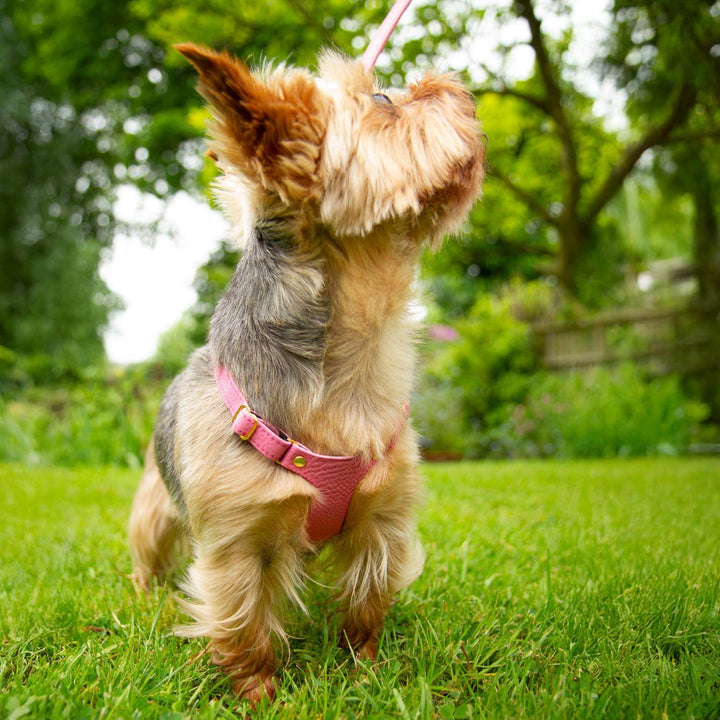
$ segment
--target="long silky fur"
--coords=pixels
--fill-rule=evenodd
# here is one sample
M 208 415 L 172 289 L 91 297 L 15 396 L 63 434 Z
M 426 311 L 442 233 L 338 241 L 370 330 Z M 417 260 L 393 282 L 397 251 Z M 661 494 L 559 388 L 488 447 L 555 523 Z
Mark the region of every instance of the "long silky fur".
M 152 577 L 170 571 L 179 539 L 191 541 L 193 560 L 181 587 L 186 597 L 179 605 L 195 621 L 179 630 L 184 636 L 209 638 L 213 658 L 231 677 L 234 691 L 254 702 L 275 692 L 276 648 L 287 644 L 284 619 L 290 604 L 301 609 L 307 558 L 318 549 L 309 542 L 304 526 L 311 503 L 320 501 L 318 490 L 300 477 L 272 463 L 233 434 L 229 415 L 215 384 L 213 368 L 220 364 L 229 369 L 257 413 L 317 453 L 378 458 L 357 486 L 341 533 L 331 540 L 331 561 L 338 579 L 343 638 L 362 655 L 374 657 L 384 617 L 397 592 L 414 580 L 422 570 L 424 553 L 416 537 L 415 511 L 421 499 L 417 438 L 406 416 L 405 405 L 412 391 L 417 328 L 411 310 L 416 299 L 416 272 L 422 248 L 461 226 L 480 189 L 484 171 L 484 146 L 472 100 L 455 77 L 431 75 L 393 97 L 393 106 L 374 101 L 377 85 L 359 64 L 328 52 L 321 58 L 319 79 L 304 70 L 281 66 L 254 73 L 231 56 L 188 44 L 178 48 L 199 70 L 199 88 L 212 110 L 210 153 L 224 174 L 216 183 L 218 199 L 233 224 L 233 236 L 243 254 L 225 294 L 212 315 L 208 345 L 195 352 L 164 398 L 131 517 L 130 536 L 137 587 L 146 589 Z

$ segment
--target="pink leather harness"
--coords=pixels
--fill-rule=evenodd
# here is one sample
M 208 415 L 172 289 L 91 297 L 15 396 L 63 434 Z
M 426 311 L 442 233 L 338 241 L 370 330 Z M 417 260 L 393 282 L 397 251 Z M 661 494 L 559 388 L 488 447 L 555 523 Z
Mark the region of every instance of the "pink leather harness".
M 253 413 L 229 371 L 223 367 L 218 367 L 213 371 L 223 401 L 232 415 L 232 430 L 243 440 L 249 443 L 267 458 L 288 470 L 302 477 L 320 491 L 321 499 L 312 503 L 307 521 L 308 536 L 314 542 L 321 542 L 337 534 L 341 531 L 355 488 L 377 461 L 364 462 L 359 456 L 328 456 L 315 453 L 296 441 L 290 439 L 264 420 Z M 397 438 L 396 434 L 387 449 L 393 448 Z

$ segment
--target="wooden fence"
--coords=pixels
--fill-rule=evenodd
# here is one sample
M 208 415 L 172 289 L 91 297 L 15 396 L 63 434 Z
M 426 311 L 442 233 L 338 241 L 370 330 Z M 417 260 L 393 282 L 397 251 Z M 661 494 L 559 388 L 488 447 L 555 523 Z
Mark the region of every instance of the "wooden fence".
M 586 369 L 631 360 L 645 364 L 650 374 L 661 375 L 677 371 L 689 374 L 699 374 L 720 370 L 720 355 L 718 341 L 699 320 L 693 310 L 686 308 L 623 308 L 565 321 L 536 323 L 533 328 L 544 364 L 550 370 Z

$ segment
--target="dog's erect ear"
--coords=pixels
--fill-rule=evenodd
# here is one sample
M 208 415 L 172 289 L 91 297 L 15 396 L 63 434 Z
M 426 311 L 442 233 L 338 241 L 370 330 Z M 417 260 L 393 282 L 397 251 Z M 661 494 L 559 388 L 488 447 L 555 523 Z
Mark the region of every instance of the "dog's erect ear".
M 318 185 L 317 173 L 326 123 L 323 99 L 310 76 L 298 71 L 273 73 L 266 83 L 252 73 L 247 66 L 225 52 L 219 53 L 188 43 L 174 46 L 197 68 L 199 75 L 199 91 L 212 107 L 215 121 L 210 131 L 213 139 L 210 149 L 219 159 L 221 164 L 236 168 L 259 183 L 266 189 L 277 194 L 287 205 L 312 198 Z

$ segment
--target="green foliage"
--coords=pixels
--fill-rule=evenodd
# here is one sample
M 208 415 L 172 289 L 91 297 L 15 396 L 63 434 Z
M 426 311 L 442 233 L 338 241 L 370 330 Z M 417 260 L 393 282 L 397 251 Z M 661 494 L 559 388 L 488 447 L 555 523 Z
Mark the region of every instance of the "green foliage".
M 636 173 L 634 177 L 624 185 L 623 191 L 618 198 L 608 209 L 608 214 L 623 230 L 628 256 L 633 262 L 641 266 L 653 261 L 687 256 L 693 243 L 693 211 L 691 199 L 685 194 L 670 193 L 668 189 L 659 187 L 657 179 L 648 174 Z
M 193 342 L 193 334 L 197 327 L 194 319 L 189 313 L 185 313 L 177 323 L 160 336 L 153 362 L 158 368 L 162 368 L 163 373 L 168 377 L 173 377 L 182 371 L 186 367 L 190 354 L 199 345 Z
M 666 459 L 637 461 L 472 463 L 425 466 L 428 499 L 420 518 L 420 534 L 428 554 L 424 573 L 391 609 L 380 642 L 380 661 L 372 668 L 337 647 L 337 619 L 328 589 L 310 582 L 306 591 L 312 621 L 292 614 L 290 656 L 278 675 L 282 684 L 276 704 L 257 710 L 256 717 L 295 720 L 375 718 L 602 718 L 621 720 L 629 717 L 712 718 L 719 714 L 720 622 L 717 611 L 720 559 L 718 461 Z M 230 694 L 230 683 L 204 650 L 205 640 L 174 638 L 170 628 L 184 619 L 169 587 L 138 599 L 126 574 L 131 570 L 126 541 L 127 516 L 140 473 L 105 469 L 35 469 L 2 465 L 3 501 L 0 505 L 0 638 L 0 716 L 10 718 L 238 718 L 249 711 Z
M 95 162 L 97 134 L 73 106 L 51 92 L 46 82 L 27 69 L 35 50 L 23 30 L 28 19 L 19 3 L 0 3 L 0 97 L 0 218 L 0 344 L 26 359 L 25 371 L 49 383 L 66 376 L 78 376 L 86 365 L 99 362 L 103 356 L 102 334 L 110 311 L 118 305 L 97 273 L 103 248 L 111 241 L 111 220 L 108 169 Z M 3 14 L 16 8 L 15 23 Z M 0 369 L 0 385 L 9 377 Z
M 698 287 L 696 303 L 706 309 L 709 334 L 720 334 L 720 194 L 717 190 L 720 178 L 718 143 L 720 123 L 720 58 L 717 41 L 720 36 L 720 16 L 717 5 L 701 0 L 674 3 L 663 0 L 614 0 L 613 11 L 617 22 L 607 47 L 606 68 L 628 94 L 627 112 L 632 121 L 637 124 L 655 116 L 670 96 L 691 106 L 684 133 L 676 133 L 675 142 L 667 144 L 654 158 L 653 171 L 667 205 L 690 199 L 693 225 L 690 232 Z M 718 392 L 718 381 L 709 384 L 705 395 L 711 402 Z M 672 236 L 673 227 L 666 224 L 663 228 L 667 236 Z M 720 418 L 720 407 L 713 402 L 715 416 Z
M 186 0 L 181 3 L 170 3 L 165 0 L 133 0 L 130 4 L 133 15 L 141 19 L 149 36 L 167 48 L 180 41 L 191 41 L 229 49 L 245 59 L 259 60 L 263 57 L 283 62 L 290 58 L 293 63 L 309 66 L 314 63 L 318 49 L 331 44 L 349 51 L 352 37 L 361 33 L 362 20 L 382 14 L 382 8 L 377 7 L 368 12 L 365 8 L 365 2 L 333 0 L 322 3 L 312 0 L 301 3 L 279 0 L 260 4 L 244 3 L 213 5 L 196 0 Z M 168 64 L 185 67 L 184 61 L 174 53 L 168 58 Z M 350 22 L 340 22 L 345 18 L 351 18 Z
M 601 368 L 585 373 L 567 373 L 551 375 L 536 379 L 524 403 L 516 407 L 508 427 L 508 434 L 535 448 L 536 454 L 563 457 L 608 457 L 638 455 L 677 454 L 686 450 L 702 421 L 707 417 L 708 409 L 701 403 L 688 399 L 676 375 L 649 380 L 636 365 L 628 364 L 616 369 Z
M 576 298 L 586 311 L 600 308 L 619 307 L 627 303 L 624 271 L 631 256 L 631 251 L 627 244 L 618 242 L 620 226 L 610 213 L 605 213 L 597 222 L 581 256 L 577 262 L 577 271 L 582 280 L 577 287 Z
M 550 234 L 521 202 L 502 189 L 498 182 L 491 178 L 485 183 L 483 199 L 473 210 L 467 227 L 459 238 L 447 240 L 439 251 L 427 251 L 423 257 L 422 276 L 434 299 L 448 319 L 458 317 L 469 310 L 478 294 L 497 291 L 514 276 L 533 280 L 543 275 L 555 253 Z
M 527 322 L 545 315 L 552 303 L 552 291 L 546 283 L 538 281 L 526 284 L 513 283 L 500 295 L 483 294 L 479 297 L 466 315 L 454 324 L 459 336 L 457 341 L 431 346 L 426 356 L 426 367 L 414 405 L 414 415 L 421 433 L 430 443 L 430 448 L 462 451 L 471 457 L 487 455 L 492 441 L 489 430 L 505 422 L 515 406 L 525 398 L 540 363 Z
M 488 173 L 481 202 L 472 213 L 469 228 L 459 242 L 447 242 L 441 252 L 425 258 L 425 274 L 441 306 L 448 314 L 466 310 L 476 293 L 494 290 L 514 276 L 532 279 L 547 275 L 555 279 L 559 236 L 557 230 L 539 217 L 536 205 L 555 213 L 559 211 L 567 177 L 557 169 L 562 166 L 563 149 L 545 113 L 513 97 L 497 95 L 483 86 L 477 113 L 487 136 Z M 567 87 L 565 100 L 568 112 L 572 112 L 575 141 L 580 149 L 578 159 L 581 176 L 589 178 L 600 177 L 610 170 L 618 152 L 618 141 L 592 114 L 588 98 L 572 87 Z M 537 77 L 517 84 L 517 92 L 537 95 Z M 594 183 L 588 181 L 579 188 L 582 201 L 594 188 Z M 615 231 L 611 243 L 622 261 L 622 246 Z M 588 247 L 592 246 L 592 233 L 588 231 Z M 602 279 L 611 286 L 616 277 Z M 582 272 L 583 284 L 588 277 Z
M 598 369 L 584 373 L 550 374 L 542 370 L 530 324 L 563 311 L 546 282 L 512 283 L 497 295 L 483 295 L 455 325 L 459 337 L 456 341 L 428 344 L 424 360 L 424 370 L 413 405 L 413 415 L 429 454 L 447 452 L 468 457 L 597 457 L 677 453 L 685 452 L 709 415 L 708 406 L 694 399 L 678 376 L 653 379 L 632 363 L 613 369 Z M 635 347 L 642 339 L 623 331 L 613 341 L 615 346 Z
M 24 462 L 28 464 L 59 465 L 114 465 L 139 467 L 151 434 L 165 382 L 159 370 L 151 365 L 115 370 L 108 378 L 101 372 L 88 375 L 83 383 L 54 387 L 30 387 L 6 400 L 0 399 L 0 461 Z
M 720 56 L 712 49 L 720 30 L 720 17 L 715 6 L 706 0 L 685 0 L 679 3 L 668 0 L 614 0 L 612 9 L 614 20 L 613 31 L 606 46 L 605 69 L 613 74 L 620 86 L 628 90 L 628 112 L 634 120 L 649 121 L 667 106 L 668 98 L 676 94 L 681 87 L 687 87 L 699 95 L 700 106 L 708 104 L 717 108 L 717 92 L 720 74 Z

